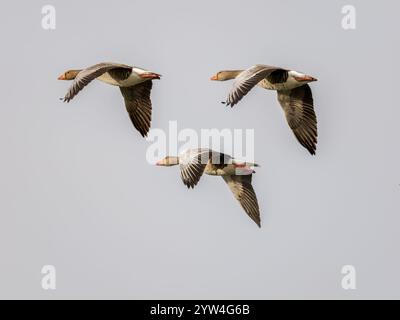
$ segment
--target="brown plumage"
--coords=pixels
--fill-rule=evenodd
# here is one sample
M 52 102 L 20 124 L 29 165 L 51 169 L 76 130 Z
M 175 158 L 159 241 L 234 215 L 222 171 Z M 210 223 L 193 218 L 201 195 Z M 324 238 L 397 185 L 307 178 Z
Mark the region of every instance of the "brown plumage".
M 248 216 L 260 227 L 260 213 L 257 198 L 251 183 L 251 178 L 254 171 L 252 167 L 257 166 L 256 164 L 237 161 L 228 155 L 208 149 L 199 148 L 201 149 L 190 149 L 183 153 L 178 157 L 173 157 L 169 156 L 159 161 L 156 165 L 167 166 L 179 165 L 180 167 L 182 182 L 189 188 L 194 188 L 198 183 L 203 174 L 221 176 L 227 184 L 234 196 L 239 202 Z
M 286 90 L 278 91 L 278 100 L 284 111 L 288 123 L 298 141 L 313 155 L 315 155 L 317 139 L 317 119 L 313 107 L 313 99 L 310 87 L 307 85 L 299 87 L 292 90 Z
M 252 179 L 252 175 L 230 175 L 228 176 L 222 176 L 224 180 L 227 184 L 231 190 L 234 196 L 239 202 L 249 217 L 261 228 L 260 212 L 256 195 L 251 183 Z
M 119 86 L 124 99 L 126 108 L 133 124 L 143 137 L 147 136 L 148 132 L 150 128 L 152 112 L 152 105 L 150 97 L 153 79 L 160 79 L 160 75 L 140 68 L 117 63 L 100 63 L 82 70 L 71 70 L 66 72 L 58 78 L 61 80 L 73 80 L 73 82 L 64 98 L 64 102 L 69 102 L 86 86 L 92 81 L 96 79 L 115 86 Z
M 253 87 L 259 86 L 265 89 L 278 91 L 278 100 L 284 110 L 287 121 L 295 136 L 302 146 L 306 148 L 313 156 L 316 152 L 317 136 L 317 119 L 314 110 L 311 89 L 307 83 L 317 80 L 312 77 L 295 71 L 277 67 L 265 65 L 256 65 L 245 70 L 231 70 L 221 71 L 211 78 L 211 80 L 223 81 L 228 80 L 235 79 L 233 86 L 226 99 L 225 104 L 232 107 L 238 103 Z
M 147 81 L 131 87 L 120 87 L 121 92 L 124 98 L 127 111 L 134 126 L 140 133 L 144 137 L 146 136 L 150 128 L 152 111 L 152 105 L 150 97 L 152 86 L 152 81 Z

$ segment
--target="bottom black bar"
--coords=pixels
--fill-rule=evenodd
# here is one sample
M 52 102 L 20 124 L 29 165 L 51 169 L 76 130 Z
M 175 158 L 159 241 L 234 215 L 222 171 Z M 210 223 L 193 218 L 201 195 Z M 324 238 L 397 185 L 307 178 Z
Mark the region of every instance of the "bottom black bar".
M 60 315 L 64 317 L 88 316 L 92 317 L 97 314 L 115 319 L 171 319 L 274 319 L 278 317 L 293 315 L 297 317 L 301 315 L 314 316 L 319 319 L 324 319 L 328 316 L 339 319 L 353 315 L 358 317 L 361 312 L 367 312 L 369 316 L 375 315 L 381 317 L 392 308 L 398 310 L 398 301 L 330 301 L 326 300 L 314 301 L 309 300 L 305 301 L 295 300 L 287 301 L 275 300 L 271 301 L 259 300 L 247 300 L 243 301 L 235 300 L 153 300 L 125 300 L 121 301 L 113 300 L 45 300 L 31 301 L 25 300 L 23 301 L 2 301 L 1 310 L 4 315 L 8 310 L 12 316 L 27 312 L 31 317 L 37 311 L 42 319 L 58 319 Z

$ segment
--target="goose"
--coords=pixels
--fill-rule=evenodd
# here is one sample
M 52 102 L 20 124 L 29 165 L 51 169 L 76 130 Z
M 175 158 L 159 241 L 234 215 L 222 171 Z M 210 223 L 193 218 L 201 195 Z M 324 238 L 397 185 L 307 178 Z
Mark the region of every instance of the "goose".
M 60 75 L 57 80 L 73 80 L 73 82 L 64 98 L 60 98 L 65 102 L 69 102 L 87 85 L 95 79 L 99 80 L 105 83 L 119 87 L 125 102 L 126 109 L 134 126 L 144 138 L 146 137 L 150 128 L 152 108 L 150 94 L 152 87 L 152 80 L 156 79 L 160 79 L 161 75 L 141 68 L 117 63 L 107 62 L 94 65 L 82 70 L 69 70 Z
M 232 107 L 238 103 L 251 89 L 257 85 L 265 89 L 277 91 L 277 98 L 284 112 L 289 126 L 293 132 L 299 143 L 309 151 L 311 155 L 315 155 L 317 140 L 317 120 L 313 105 L 313 99 L 311 89 L 308 83 L 317 81 L 317 79 L 308 75 L 295 71 L 267 65 L 258 64 L 245 70 L 230 70 L 220 71 L 209 80 L 220 81 L 235 79 L 233 86 L 226 99 L 223 103 Z
M 239 161 L 228 155 L 205 148 L 199 148 L 197 149 L 189 149 L 183 152 L 178 156 L 168 156 L 158 161 L 155 165 L 162 166 L 172 166 L 179 165 L 183 183 L 190 189 L 197 185 L 203 173 L 214 176 L 221 176 L 227 184 L 234 196 L 240 203 L 247 215 L 261 228 L 260 213 L 257 198 L 251 183 L 252 181 L 253 167 L 257 167 L 257 164 Z

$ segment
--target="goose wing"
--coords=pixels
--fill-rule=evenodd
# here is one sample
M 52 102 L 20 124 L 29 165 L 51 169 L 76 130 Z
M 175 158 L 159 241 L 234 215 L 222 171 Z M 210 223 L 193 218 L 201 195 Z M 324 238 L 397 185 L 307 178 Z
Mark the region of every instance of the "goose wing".
M 180 157 L 180 163 L 181 177 L 184 184 L 189 188 L 193 188 L 198 182 L 203 174 L 205 168 L 212 154 L 211 150 L 207 149 L 192 149 L 183 153 Z
M 147 136 L 151 123 L 152 109 L 152 105 L 150 97 L 152 86 L 152 81 L 149 80 L 133 86 L 129 87 L 120 87 L 120 89 L 125 101 L 125 105 L 131 120 L 134 126 L 140 133 L 143 137 Z
M 130 74 L 132 67 L 126 65 L 114 63 L 100 63 L 89 67 L 79 72 L 69 89 L 63 100 L 64 102 L 68 102 L 74 98 L 80 91 L 92 81 L 103 74 L 111 70 L 115 70 L 115 74 L 121 74 L 129 72 Z
M 256 195 L 251 183 L 252 175 L 232 175 L 230 176 L 222 176 L 224 180 L 227 184 L 232 192 L 234 196 L 240 203 L 242 207 L 249 217 L 261 228 L 261 224 L 260 213 L 258 203 Z
M 313 155 L 315 154 L 317 141 L 317 120 L 313 105 L 313 99 L 310 87 L 307 84 L 291 90 L 278 91 L 278 100 L 282 107 L 289 125 L 300 144 L 304 147 Z
M 256 65 L 240 73 L 236 79 L 230 92 L 225 102 L 227 105 L 232 107 L 236 104 L 255 86 L 262 80 L 273 72 L 277 70 L 283 70 L 283 69 L 271 66 L 263 65 Z

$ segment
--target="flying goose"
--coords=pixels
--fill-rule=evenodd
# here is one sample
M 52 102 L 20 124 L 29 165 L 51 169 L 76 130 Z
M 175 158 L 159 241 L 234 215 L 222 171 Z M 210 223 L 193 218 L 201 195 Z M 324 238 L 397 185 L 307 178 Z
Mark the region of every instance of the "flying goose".
M 252 174 L 256 172 L 252 169 L 258 165 L 252 163 L 242 162 L 234 159 L 228 155 L 204 148 L 197 149 L 188 149 L 179 156 L 168 156 L 156 163 L 159 166 L 170 166 L 179 165 L 183 182 L 188 188 L 193 188 L 199 181 L 203 173 L 216 176 L 221 176 L 228 185 L 233 194 L 249 217 L 260 227 L 260 213 L 257 198 L 251 183 L 252 179 Z
M 156 73 L 145 70 L 141 68 L 115 63 L 100 63 L 81 70 L 70 70 L 63 73 L 57 80 L 73 80 L 73 82 L 64 98 L 62 100 L 67 103 L 74 98 L 82 89 L 92 81 L 96 79 L 111 85 L 119 86 L 125 101 L 125 105 L 131 120 L 134 126 L 140 133 L 143 137 L 147 136 L 150 126 L 151 120 L 152 106 L 150 98 L 150 94 L 152 87 L 152 79 L 160 79 L 160 75 Z
M 317 120 L 313 106 L 313 99 L 311 89 L 307 83 L 317 81 L 317 79 L 302 73 L 277 67 L 265 65 L 256 65 L 246 70 L 231 70 L 221 71 L 214 75 L 210 80 L 221 81 L 235 79 L 234 84 L 224 104 L 232 107 L 238 103 L 253 87 L 257 85 L 265 89 L 276 90 L 278 100 L 283 109 L 288 123 L 298 141 L 304 147 L 313 155 L 315 154 L 317 141 Z

